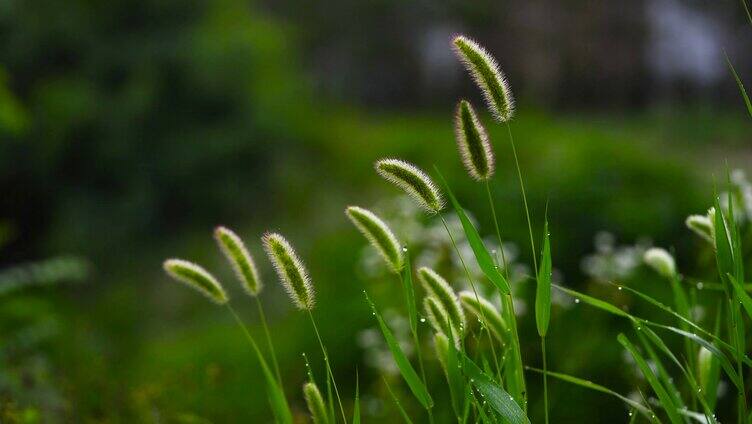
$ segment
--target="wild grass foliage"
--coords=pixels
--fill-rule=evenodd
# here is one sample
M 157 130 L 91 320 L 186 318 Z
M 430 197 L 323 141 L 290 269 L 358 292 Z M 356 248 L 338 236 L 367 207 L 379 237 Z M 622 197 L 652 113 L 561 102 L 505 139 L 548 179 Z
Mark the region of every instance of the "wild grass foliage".
M 745 276 L 739 215 L 743 205 L 752 206 L 752 192 L 731 192 L 717 196 L 706 214 L 687 217 L 686 226 L 709 244 L 714 253 L 718 274 L 715 284 L 718 306 L 715 316 L 700 321 L 693 312 L 698 300 L 693 281 L 681 274 L 672 255 L 666 249 L 650 248 L 644 252 L 643 261 L 670 284 L 673 304 L 665 304 L 633 288 L 611 281 L 612 289 L 627 294 L 662 312 L 666 320 L 659 322 L 636 316 L 619 306 L 553 283 L 552 251 L 557 237 L 550 233 L 546 214 L 535 218 L 544 225 L 535 231 L 511 129 L 514 107 L 511 89 L 494 56 L 473 40 L 460 35 L 451 41 L 455 52 L 477 84 L 496 123 L 507 127 L 510 154 L 502 154 L 503 161 L 495 161 L 493 145 L 481 119 L 467 100 L 459 101 L 455 116 L 455 135 L 460 158 L 469 176 L 480 183 L 488 199 L 497 245 L 490 247 L 437 168 L 432 174 L 407 161 L 392 158 L 375 161 L 375 172 L 408 196 L 444 228 L 464 277 L 461 285 L 427 266 L 412 267 L 410 239 L 399 239 L 386 221 L 364 207 L 350 206 L 344 211 L 348 219 L 373 247 L 400 287 L 413 350 L 407 350 L 368 293 L 364 294 L 395 367 L 416 402 L 426 411 L 422 415 L 410 414 L 388 380 L 384 379 L 385 388 L 403 419 L 434 422 L 437 416 L 450 417 L 459 423 L 528 423 L 531 415 L 549 419 L 548 387 L 548 377 L 621 400 L 628 412 L 625 416 L 628 422 L 716 423 L 719 387 L 726 381 L 735 393 L 733 421 L 751 422 L 746 383 L 752 362 L 747 353 L 747 326 L 752 315 L 752 302 Z M 593 320 L 602 318 L 598 311 L 626 320 L 634 331 L 616 335 L 613 342 L 622 345 L 648 385 L 638 388 L 639 397 L 626 396 L 607 387 L 607 382 L 598 383 L 547 369 L 557 367 L 557 358 L 546 358 L 546 340 L 552 318 L 552 289 L 592 307 Z M 168 274 L 227 308 L 242 329 L 264 374 L 267 395 L 277 423 L 291 423 L 293 415 L 284 387 L 297 383 L 283 381 L 259 296 L 263 287 L 256 265 L 240 237 L 227 228 L 218 227 L 214 237 L 246 293 L 255 298 L 267 340 L 264 353 L 235 311 L 221 283 L 205 269 L 186 260 L 170 259 L 163 264 Z M 295 306 L 308 316 L 321 350 L 327 372 L 320 387 L 309 368 L 309 381 L 303 385 L 302 393 L 313 423 L 361 422 L 358 388 L 350 401 L 342 398 L 325 344 L 317 330 L 314 280 L 290 242 L 279 233 L 266 233 L 260 240 L 279 280 Z M 511 166 L 516 168 L 522 208 L 527 218 L 533 273 L 523 278 L 535 283 L 535 320 L 541 356 L 532 359 L 521 356 L 514 293 L 522 282 L 512 274 L 492 186 L 495 166 Z M 429 386 L 426 376 L 428 367 L 440 367 L 447 384 Z M 542 392 L 527 391 L 527 379 L 541 378 Z M 450 404 L 439 404 L 434 401 L 438 391 L 449 392 Z M 682 340 L 681 350 L 669 349 L 668 335 Z M 542 411 L 530 411 L 530 397 L 542 399 Z M 423 357 L 424 348 L 434 350 L 435 363 Z M 529 365 L 541 359 L 542 369 Z M 415 275 L 423 290 L 415 290 Z M 448 199 L 452 210 L 448 213 L 444 199 Z M 431 326 L 417 325 L 426 319 Z M 459 249 L 460 241 L 469 249 Z

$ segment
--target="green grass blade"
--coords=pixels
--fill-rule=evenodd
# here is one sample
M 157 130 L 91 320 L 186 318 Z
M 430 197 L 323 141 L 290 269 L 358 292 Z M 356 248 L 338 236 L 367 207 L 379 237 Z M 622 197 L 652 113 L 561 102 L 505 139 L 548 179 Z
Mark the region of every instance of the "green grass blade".
M 554 284 L 552 286 L 587 304 L 615 315 L 630 319 L 636 319 L 636 318 L 619 308 L 609 303 L 593 297 L 584 294 L 571 289 Z
M 266 382 L 268 394 L 273 413 L 278 423 L 287 424 L 293 424 L 292 414 L 288 404 L 283 390 L 276 379 L 263 356 L 258 346 L 243 322 L 228 302 L 227 307 L 243 331 L 246 338 L 251 345 L 261 366 L 264 377 Z
M 411 420 L 393 391 L 386 378 L 382 377 L 383 381 L 386 386 L 388 391 L 399 411 L 404 420 L 408 424 L 413 424 Z
M 640 403 L 633 400 L 606 387 L 590 381 L 566 374 L 550 371 L 546 371 L 536 368 L 527 366 L 526 369 L 542 374 L 546 374 L 551 377 L 585 388 L 613 396 L 619 399 L 641 413 L 650 419 L 650 410 Z
M 458 420 L 462 414 L 463 408 L 462 401 L 466 388 L 466 382 L 461 374 L 459 360 L 455 349 L 450 348 L 450 343 L 446 337 L 442 335 L 436 335 L 435 338 L 437 355 L 442 355 L 440 359 L 442 363 L 449 388 L 452 406 Z
M 471 383 L 491 406 L 502 418 L 506 423 L 515 424 L 526 424 L 530 422 L 520 406 L 512 397 L 512 396 L 495 383 L 491 377 L 480 369 L 471 359 L 459 351 L 458 354 L 462 359 L 462 369 L 466 376 L 470 379 Z
M 360 424 L 361 422 L 360 406 L 359 387 L 359 375 L 356 368 L 356 384 L 354 401 L 353 408 L 353 413 L 352 424 Z
M 624 334 L 619 334 L 617 339 L 630 353 L 646 379 L 658 397 L 661 405 L 666 412 L 670 420 L 674 424 L 681 424 L 684 422 L 677 411 L 677 407 L 669 394 L 660 382 L 646 361 Z
M 545 337 L 549 326 L 551 305 L 551 291 L 552 265 L 550 245 L 550 236 L 548 230 L 548 221 L 546 220 L 544 228 L 544 243 L 541 256 L 540 270 L 538 274 L 538 279 L 536 291 L 535 307 L 536 325 L 540 337 Z
M 752 117 L 752 103 L 741 80 L 739 76 L 725 52 L 724 51 L 724 55 L 728 66 L 735 80 L 743 99 L 750 117 Z M 746 7 L 746 3 L 742 0 L 742 1 L 749 16 L 749 12 Z
M 410 326 L 413 333 L 417 333 L 417 308 L 415 299 L 415 295 L 412 277 L 412 271 L 409 252 L 407 252 L 405 256 L 405 263 L 402 274 L 402 278 L 404 294 L 407 306 Z
M 462 225 L 466 238 L 472 249 L 477 263 L 484 274 L 499 290 L 503 294 L 510 294 L 510 286 L 495 264 L 491 255 L 485 246 L 478 232 L 455 197 L 446 181 L 436 167 L 435 168 L 438 176 L 449 198 Z
M 749 317 L 752 318 L 752 298 L 747 294 L 742 285 L 738 283 L 736 279 L 731 275 L 727 275 L 732 284 L 731 285 L 734 289 L 735 295 L 738 301 L 743 307 Z
M 412 392 L 424 408 L 429 409 L 433 407 L 433 401 L 427 389 L 403 352 L 398 342 L 378 311 L 375 305 L 366 293 L 366 298 L 375 316 L 386 341 L 388 347 L 402 376 L 410 388 Z
M 644 328 L 638 323 L 633 323 L 633 326 L 644 350 L 653 362 L 655 366 L 655 370 L 660 381 L 666 389 L 666 390 L 677 409 L 687 408 L 681 397 L 679 390 L 674 383 L 672 378 L 663 363 L 662 359 L 657 354 L 648 340 L 647 336 L 643 335 L 643 330 L 650 330 L 646 327 Z
M 715 198 L 715 206 L 716 210 L 714 224 L 715 230 L 716 260 L 720 278 L 723 283 L 727 280 L 726 275 L 734 275 L 735 271 L 731 244 L 725 218 L 718 197 Z

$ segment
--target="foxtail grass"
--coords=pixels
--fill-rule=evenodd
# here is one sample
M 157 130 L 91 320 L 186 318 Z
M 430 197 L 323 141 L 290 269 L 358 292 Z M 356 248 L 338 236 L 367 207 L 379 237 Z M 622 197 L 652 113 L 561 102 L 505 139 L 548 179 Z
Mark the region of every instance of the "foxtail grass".
M 403 249 L 396 237 L 386 223 L 375 214 L 367 209 L 355 206 L 351 206 L 346 209 L 346 214 L 350 220 L 380 254 L 393 272 L 399 273 L 404 265 L 404 258 Z
M 464 100 L 459 103 L 455 116 L 455 136 L 462 161 L 467 171 L 472 178 L 478 181 L 487 181 L 493 176 L 495 168 L 493 151 L 492 151 L 489 139 L 485 129 L 482 125 L 470 103 Z
M 174 279 L 188 286 L 202 294 L 215 303 L 221 305 L 225 304 L 230 300 L 224 289 L 215 277 L 202 267 L 192 262 L 180 259 L 169 259 L 164 261 L 163 268 L 168 275 Z
M 322 396 L 317 385 L 313 382 L 308 382 L 303 387 L 303 391 L 306 404 L 311 415 L 311 418 L 314 424 L 329 424 L 330 422 L 328 413 Z
M 385 179 L 398 187 L 411 197 L 421 208 L 430 213 L 439 213 L 444 207 L 444 200 L 436 186 L 427 174 L 414 165 L 402 160 L 396 159 L 381 159 L 376 162 L 375 167 L 377 173 Z

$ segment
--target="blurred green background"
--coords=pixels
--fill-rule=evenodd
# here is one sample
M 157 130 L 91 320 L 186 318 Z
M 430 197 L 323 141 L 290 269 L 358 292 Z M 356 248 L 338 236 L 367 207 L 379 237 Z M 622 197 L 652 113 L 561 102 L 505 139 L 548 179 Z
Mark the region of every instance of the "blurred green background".
M 321 359 L 304 315 L 293 310 L 261 254 L 258 238 L 268 228 L 287 235 L 307 261 L 317 289 L 319 321 L 342 391 L 354 393 L 357 368 L 367 423 L 398 419 L 379 376 L 390 371 L 372 357 L 368 331 L 374 324 L 361 292 L 366 287 L 383 307 L 401 311 L 397 283 L 382 273 L 364 271 L 364 241 L 347 222 L 342 209 L 351 203 L 388 211 L 398 193 L 374 175 L 372 161 L 385 156 L 399 156 L 430 170 L 435 163 L 489 236 L 493 229 L 482 189 L 465 175 L 454 148 L 452 116 L 457 99 L 466 97 L 480 107 L 482 99 L 449 50 L 451 35 L 462 31 L 486 45 L 501 62 L 519 102 L 513 127 L 538 233 L 547 202 L 558 279 L 564 284 L 640 308 L 600 283 L 588 257 L 624 254 L 625 246 L 653 243 L 674 250 L 682 273 L 707 276 L 708 251 L 683 226 L 686 215 L 706 211 L 728 168 L 749 168 L 751 123 L 723 57 L 724 48 L 746 82 L 752 74 L 752 33 L 738 2 L 656 1 L 494 2 L 230 0 L 45 1 L 7 0 L 0 2 L 0 386 L 0 422 L 269 422 L 271 418 L 258 365 L 227 312 L 167 279 L 161 271 L 162 259 L 175 255 L 200 262 L 224 280 L 243 316 L 259 331 L 252 303 L 241 293 L 210 238 L 213 227 L 221 223 L 239 231 L 256 257 L 268 287 L 263 294 L 289 395 L 301 421 L 306 415 L 300 388 L 306 376 L 302 352 L 311 356 L 315 371 L 323 375 Z M 549 348 L 550 368 L 591 379 L 626 394 L 645 385 L 625 363 L 615 338 L 624 323 L 580 305 L 555 306 Z M 484 114 L 498 157 L 494 188 L 505 239 L 517 245 L 521 264 L 530 261 L 525 221 L 505 130 Z M 627 412 L 619 401 L 554 382 L 549 385 L 554 422 L 621 422 Z M 626 263 L 623 278 L 658 296 L 668 295 L 668 286 L 635 264 Z M 538 341 L 530 313 L 520 316 L 524 361 L 539 365 Z M 540 378 L 528 375 L 533 423 L 541 418 Z M 405 387 L 394 380 L 408 410 L 420 416 Z M 440 370 L 433 360 L 429 374 L 440 392 Z M 526 283 L 519 283 L 520 302 L 533 299 Z M 407 217 L 430 226 L 427 216 Z

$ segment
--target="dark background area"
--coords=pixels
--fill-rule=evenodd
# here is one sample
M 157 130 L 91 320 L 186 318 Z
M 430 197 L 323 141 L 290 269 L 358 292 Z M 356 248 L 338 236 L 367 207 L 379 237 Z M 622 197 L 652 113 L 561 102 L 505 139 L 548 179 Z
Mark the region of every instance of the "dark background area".
M 318 292 L 321 326 L 345 393 L 354 392 L 356 366 L 371 420 L 395 417 L 377 369 L 363 363 L 364 349 L 352 340 L 374 323 L 361 294 L 366 287 L 384 304 L 394 303 L 395 282 L 357 272 L 363 241 L 341 213 L 348 204 L 374 205 L 397 194 L 374 175 L 372 161 L 385 156 L 403 157 L 429 170 L 436 163 L 487 235 L 492 233 L 483 191 L 462 172 L 453 141 L 452 115 L 457 99 L 468 98 L 480 107 L 481 97 L 449 49 L 452 34 L 464 33 L 478 40 L 497 57 L 519 102 L 513 127 L 537 225 L 548 201 L 554 244 L 554 263 L 565 285 L 614 297 L 582 270 L 582 258 L 594 251 L 593 238 L 600 230 L 613 233 L 620 244 L 633 244 L 643 237 L 675 251 L 681 272 L 707 275 L 708 252 L 683 226 L 686 215 L 706 211 L 728 168 L 749 168 L 751 123 L 724 57 L 724 50 L 745 82 L 752 76 L 752 30 L 738 1 L 647 1 L 326 1 L 24 1 L 0 1 L 0 259 L 2 284 L 16 267 L 63 255 L 83 261 L 86 277 L 71 278 L 81 283 L 0 293 L 0 417 L 25 422 L 261 422 L 271 420 L 258 368 L 227 314 L 164 277 L 160 262 L 171 255 L 195 260 L 218 272 L 252 325 L 258 321 L 214 247 L 210 231 L 219 223 L 237 229 L 261 265 L 268 286 L 263 295 L 294 408 L 305 417 L 300 386 L 306 376 L 300 352 L 316 353 L 315 339 L 277 286 L 257 239 L 268 228 L 288 235 L 309 264 Z M 554 310 L 550 367 L 593 380 L 626 394 L 643 383 L 627 372 L 615 336 L 625 323 L 583 308 Z M 522 262 L 529 262 L 526 226 L 504 129 L 483 115 L 499 156 L 495 192 L 506 238 L 518 244 Z M 558 383 L 551 386 L 551 405 L 558 422 L 613 422 L 627 417 L 620 402 Z M 537 340 L 531 315 L 521 317 L 525 361 L 538 364 Z M 669 289 L 640 269 L 633 279 L 659 295 Z M 539 380 L 530 374 L 531 410 L 540 410 Z M 523 283 L 520 298 L 533 299 Z

